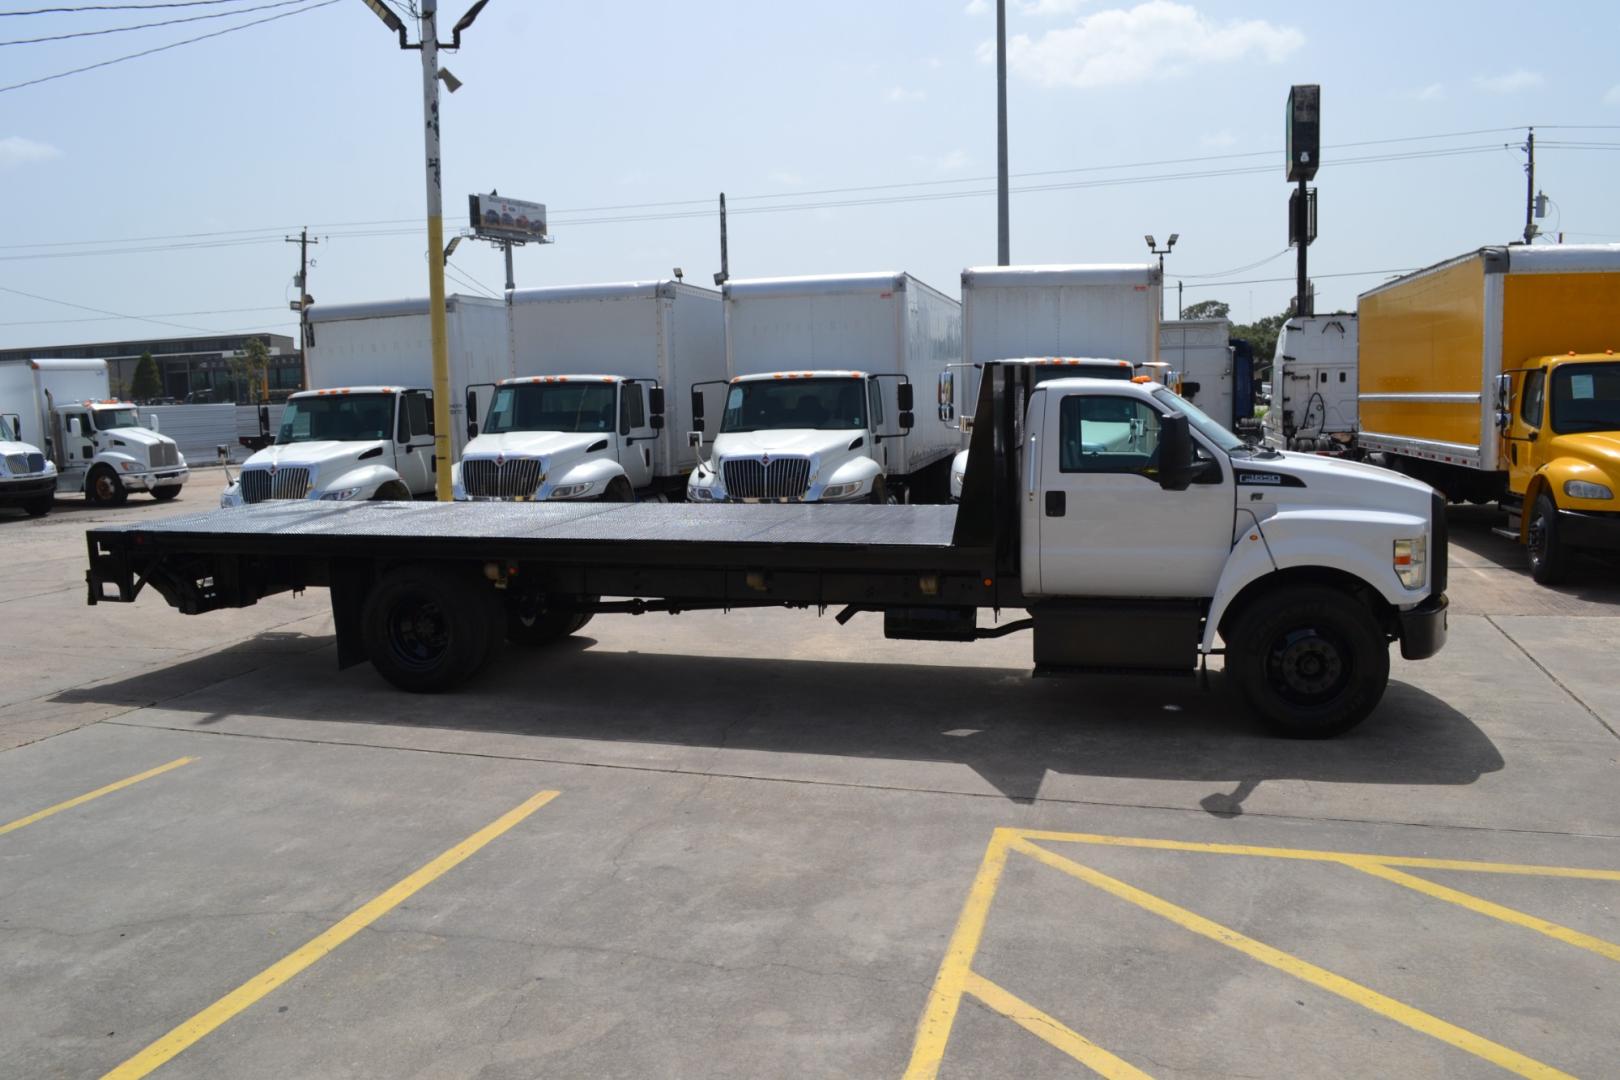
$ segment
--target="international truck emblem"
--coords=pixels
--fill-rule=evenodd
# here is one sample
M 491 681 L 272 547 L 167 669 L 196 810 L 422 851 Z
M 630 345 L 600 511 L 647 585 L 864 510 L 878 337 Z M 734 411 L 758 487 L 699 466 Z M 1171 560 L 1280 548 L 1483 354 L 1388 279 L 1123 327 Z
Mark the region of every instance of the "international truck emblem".
M 269 473 L 272 478 L 275 476 L 278 471 L 278 463 L 272 462 L 269 469 Z
M 499 451 L 495 457 L 494 461 L 497 468 L 504 466 L 505 460 L 504 451 Z
M 761 457 L 761 464 L 764 466 L 768 466 L 770 463 L 770 459 L 768 454 L 763 454 Z

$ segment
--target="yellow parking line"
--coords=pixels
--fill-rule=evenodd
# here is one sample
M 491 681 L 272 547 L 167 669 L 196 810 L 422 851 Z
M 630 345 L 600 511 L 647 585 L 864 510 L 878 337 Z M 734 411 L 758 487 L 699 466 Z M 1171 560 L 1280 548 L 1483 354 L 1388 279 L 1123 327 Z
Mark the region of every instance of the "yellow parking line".
M 1532 876 L 1559 877 L 1620 882 L 1620 870 L 1609 870 L 1442 859 L 1196 842 L 1037 830 L 1015 830 L 1017 836 L 1027 840 L 1060 841 L 1099 845 L 1330 862 L 1364 862 L 1418 869 L 1450 870 Z
M 1440 900 L 1446 901 L 1495 919 L 1529 929 L 1616 961 L 1620 961 L 1620 945 L 1572 929 L 1394 869 L 1373 861 L 1345 859 L 1345 865 Z
M 974 972 L 969 972 L 964 989 L 994 1011 L 1012 1020 L 1029 1032 L 1080 1062 L 1106 1080 L 1153 1080 L 1149 1075 L 1070 1029 L 1049 1015 Z
M 144 1077 L 325 956 L 373 922 L 554 799 L 560 793 L 550 790 L 538 793 L 482 829 L 453 846 L 310 941 L 187 1020 L 109 1072 L 102 1080 L 128 1080 Z
M 182 757 L 168 763 L 126 778 L 10 822 L 0 826 L 0 836 L 12 832 L 68 809 L 76 807 L 103 796 L 180 767 L 198 759 L 192 757 Z
M 1570 1075 L 1462 1028 L 1245 935 L 1131 885 L 1038 846 L 1021 837 L 1011 840 L 1009 847 L 1210 940 L 1229 947 L 1274 968 L 1523 1077 L 1572 1079 Z
M 910 1062 L 904 1076 L 905 1080 L 932 1080 L 937 1076 L 965 986 L 971 973 L 970 966 L 979 944 L 991 904 L 1006 862 L 1007 846 L 1013 831 L 999 827 L 993 834 L 950 940 L 919 1025 Z

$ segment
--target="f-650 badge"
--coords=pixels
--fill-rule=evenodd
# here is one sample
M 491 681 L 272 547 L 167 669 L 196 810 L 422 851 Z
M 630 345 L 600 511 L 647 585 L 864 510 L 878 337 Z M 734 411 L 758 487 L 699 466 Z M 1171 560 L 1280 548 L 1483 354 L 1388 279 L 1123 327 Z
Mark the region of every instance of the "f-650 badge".
M 1295 476 L 1270 472 L 1262 472 L 1246 470 L 1234 470 L 1236 483 L 1240 485 L 1305 487 L 1304 482 Z

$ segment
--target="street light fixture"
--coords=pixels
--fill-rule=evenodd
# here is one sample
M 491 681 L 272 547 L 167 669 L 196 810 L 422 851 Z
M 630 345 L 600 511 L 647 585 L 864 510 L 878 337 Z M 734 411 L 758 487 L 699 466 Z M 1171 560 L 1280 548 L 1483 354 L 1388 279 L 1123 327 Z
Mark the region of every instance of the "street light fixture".
M 1145 235 L 1144 238 L 1151 253 L 1158 257 L 1158 265 L 1160 273 L 1161 297 L 1161 309 L 1160 316 L 1163 320 L 1163 286 L 1164 256 L 1172 251 L 1179 238 L 1179 233 L 1173 233 L 1169 235 L 1165 248 L 1159 248 L 1153 235 Z

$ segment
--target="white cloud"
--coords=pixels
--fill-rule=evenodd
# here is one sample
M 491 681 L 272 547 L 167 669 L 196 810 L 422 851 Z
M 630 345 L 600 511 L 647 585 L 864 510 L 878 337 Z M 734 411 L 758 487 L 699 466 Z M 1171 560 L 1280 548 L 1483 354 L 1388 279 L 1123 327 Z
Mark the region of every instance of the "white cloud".
M 783 170 L 770 172 L 768 178 L 773 184 L 791 187 L 802 186 L 805 182 L 803 176 L 793 171 Z
M 1008 40 L 1009 64 L 1013 71 L 1044 86 L 1090 87 L 1131 84 L 1178 75 L 1200 64 L 1232 62 L 1256 56 L 1277 63 L 1301 47 L 1305 39 L 1301 31 L 1260 20 L 1213 21 L 1191 6 L 1166 0 L 1150 0 L 1133 8 L 1104 10 L 1081 18 L 1072 26 L 1048 31 L 1034 38 L 1021 34 Z M 994 62 L 994 43 L 989 41 L 978 49 L 981 61 Z
M 915 103 L 924 101 L 927 95 L 923 90 L 910 89 L 898 86 L 889 88 L 885 93 L 885 100 L 892 104 Z
M 1228 130 L 1223 130 L 1203 135 L 1200 139 L 1200 146 L 1207 148 L 1227 148 L 1236 144 L 1237 140 Z
M 969 163 L 970 159 L 964 150 L 958 148 L 952 150 L 934 161 L 934 166 L 938 171 L 945 172 L 958 171 L 966 167 Z
M 1474 79 L 1474 84 L 1479 91 L 1495 94 L 1510 94 L 1539 86 L 1544 82 L 1543 77 L 1538 73 L 1521 68 L 1505 74 L 1493 76 L 1479 76 Z
M 55 146 L 18 136 L 0 137 L 0 171 L 7 171 L 20 166 L 53 159 L 62 156 L 62 151 Z
M 1616 84 L 1605 95 L 1603 99 L 1604 103 L 1608 105 L 1620 106 L 1620 84 Z
M 992 10 L 991 6 L 987 0 L 970 0 L 964 9 L 964 14 L 971 16 L 976 16 L 988 13 Z
M 1017 0 L 1017 8 L 1021 13 L 1039 17 L 1072 14 L 1089 0 Z
M 1440 82 L 1435 82 L 1410 91 L 1406 96 L 1416 101 L 1435 101 L 1442 100 L 1445 95 L 1445 84 Z

